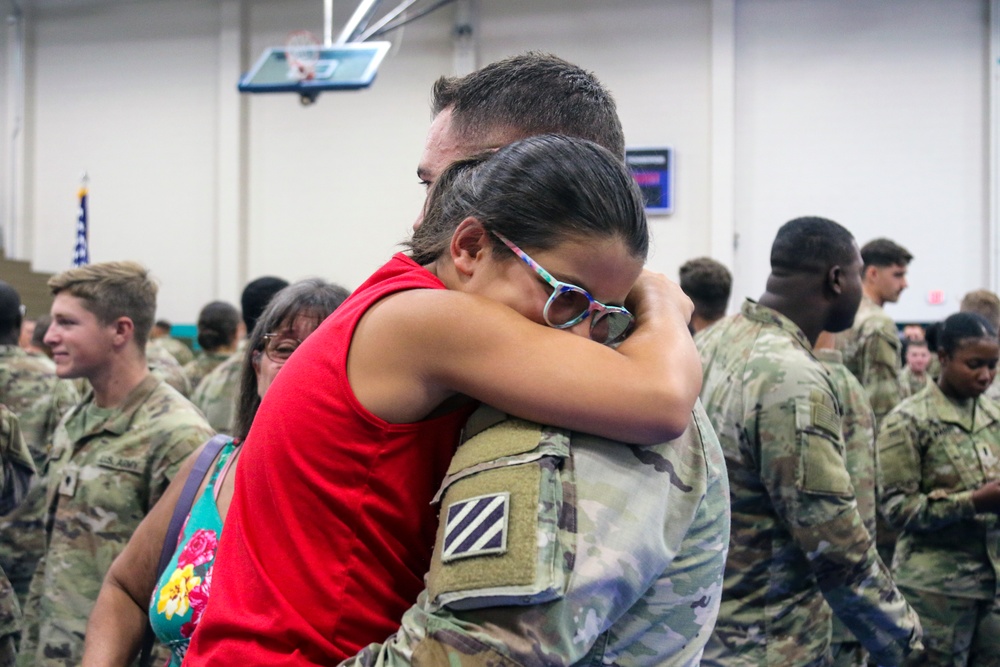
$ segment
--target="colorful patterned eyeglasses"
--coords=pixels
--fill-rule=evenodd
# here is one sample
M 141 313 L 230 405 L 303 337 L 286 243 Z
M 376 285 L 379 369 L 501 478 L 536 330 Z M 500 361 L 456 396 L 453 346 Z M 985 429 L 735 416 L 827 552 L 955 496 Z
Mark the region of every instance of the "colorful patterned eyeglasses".
M 596 300 L 584 288 L 557 280 L 547 271 L 516 245 L 498 232 L 491 232 L 531 268 L 547 284 L 552 287 L 553 291 L 546 303 L 542 314 L 546 323 L 553 328 L 563 329 L 572 327 L 593 314 L 590 325 L 590 338 L 603 344 L 612 345 L 621 341 L 630 333 L 634 325 L 634 316 L 624 307 L 606 305 Z

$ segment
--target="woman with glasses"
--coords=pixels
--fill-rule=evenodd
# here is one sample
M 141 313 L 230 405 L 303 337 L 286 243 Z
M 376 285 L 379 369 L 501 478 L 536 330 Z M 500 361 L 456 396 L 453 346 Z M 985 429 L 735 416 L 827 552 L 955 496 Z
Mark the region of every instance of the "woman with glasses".
M 129 665 L 135 657 L 150 621 L 158 639 L 171 650 L 170 667 L 179 667 L 193 631 L 199 621 L 209 595 L 216 548 L 233 494 L 236 463 L 263 396 L 290 355 L 348 295 L 344 288 L 315 278 L 295 283 L 278 292 L 260 317 L 249 341 L 241 375 L 234 438 L 222 448 L 202 482 L 170 562 L 157 581 L 156 566 L 178 498 L 201 450 L 192 454 L 152 511 L 147 515 L 106 576 L 87 629 L 84 665 Z
M 184 665 L 249 664 L 334 664 L 393 632 L 423 586 L 438 520 L 433 502 L 467 417 L 479 400 L 522 418 L 644 444 L 668 440 L 684 431 L 700 388 L 700 364 L 686 327 L 691 305 L 674 283 L 642 270 L 650 240 L 640 192 L 619 157 L 588 141 L 545 134 L 451 166 L 434 185 L 408 254 L 399 253 L 363 284 L 292 358 L 263 402 L 239 470 L 237 488 L 215 570 L 212 600 L 191 645 Z

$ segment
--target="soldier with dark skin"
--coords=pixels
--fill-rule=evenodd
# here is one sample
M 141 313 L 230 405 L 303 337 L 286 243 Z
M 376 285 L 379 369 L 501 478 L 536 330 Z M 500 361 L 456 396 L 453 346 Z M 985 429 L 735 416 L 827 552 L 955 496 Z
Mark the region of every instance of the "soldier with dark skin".
M 995 377 L 1000 350 L 995 328 L 979 315 L 960 312 L 944 320 L 938 341 L 941 370 L 938 380 L 899 405 L 884 421 L 878 437 L 881 462 L 882 511 L 900 533 L 893 564 L 894 578 L 923 621 L 927 651 L 908 660 L 907 665 L 967 665 L 979 667 L 1000 665 L 1000 601 L 996 571 L 1000 567 L 998 517 L 1000 513 L 1000 406 L 982 396 Z
M 828 665 L 831 660 L 831 608 L 879 665 L 895 665 L 920 646 L 920 622 L 892 581 L 862 517 L 848 467 L 843 432 L 844 408 L 828 371 L 811 352 L 821 331 L 839 332 L 851 326 L 861 295 L 861 257 L 851 234 L 839 224 L 819 217 L 793 219 L 780 228 L 771 250 L 771 273 L 760 301 L 746 300 L 740 313 L 716 324 L 697 340 L 704 368 L 702 399 L 725 452 L 731 490 L 732 532 L 719 619 L 701 662 L 707 665 Z

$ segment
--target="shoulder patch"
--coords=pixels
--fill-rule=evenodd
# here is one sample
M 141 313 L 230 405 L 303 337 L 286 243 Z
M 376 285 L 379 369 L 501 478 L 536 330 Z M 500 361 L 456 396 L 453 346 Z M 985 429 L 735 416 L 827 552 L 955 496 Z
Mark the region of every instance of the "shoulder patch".
M 510 494 L 506 492 L 492 494 L 479 496 L 456 502 L 448 506 L 445 513 L 445 525 L 441 561 L 448 562 L 463 558 L 492 554 L 506 553 L 507 545 Z

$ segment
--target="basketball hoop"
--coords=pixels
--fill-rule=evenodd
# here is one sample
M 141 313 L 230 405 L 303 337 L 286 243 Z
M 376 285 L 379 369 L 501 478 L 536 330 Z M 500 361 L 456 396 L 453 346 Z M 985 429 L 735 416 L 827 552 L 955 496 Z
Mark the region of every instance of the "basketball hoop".
M 313 33 L 307 30 L 299 30 L 289 34 L 285 44 L 285 53 L 288 66 L 288 78 L 300 81 L 309 81 L 315 77 L 315 69 L 320 57 L 321 42 Z

